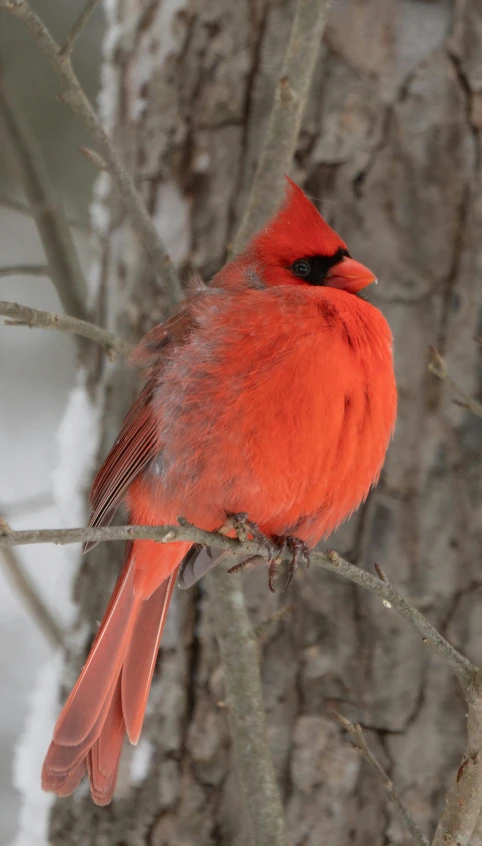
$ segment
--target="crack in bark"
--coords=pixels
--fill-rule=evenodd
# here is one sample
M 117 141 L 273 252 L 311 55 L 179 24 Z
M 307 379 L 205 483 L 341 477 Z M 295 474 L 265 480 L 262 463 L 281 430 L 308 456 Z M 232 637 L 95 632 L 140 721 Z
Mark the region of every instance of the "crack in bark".
M 454 240 L 454 250 L 451 265 L 448 271 L 443 293 L 442 310 L 437 338 L 437 348 L 443 356 L 447 345 L 446 344 L 452 294 L 457 282 L 461 259 L 463 257 L 466 226 L 469 215 L 471 200 L 471 178 L 467 176 L 463 189 L 458 215 Z M 477 172 L 479 159 L 478 148 L 478 136 L 471 119 L 471 91 L 467 80 L 463 72 L 460 61 L 447 49 L 447 56 L 454 69 L 457 80 L 464 99 L 466 115 L 466 124 L 473 141 L 474 152 L 473 177 Z M 444 394 L 441 382 L 436 388 L 440 403 Z
M 461 90 L 463 94 L 466 112 L 466 121 L 472 135 L 474 151 L 474 170 L 478 171 L 480 163 L 480 138 L 478 129 L 472 118 L 472 102 L 473 94 L 468 77 L 465 73 L 462 62 L 459 56 L 448 46 L 447 51 L 448 57 L 452 64 Z
M 367 178 L 375 165 L 379 155 L 388 144 L 390 133 L 390 126 L 393 114 L 394 105 L 389 103 L 385 108 L 382 120 L 381 136 L 379 141 L 373 148 L 370 154 L 368 161 L 364 167 L 353 177 L 351 185 L 353 194 L 356 200 L 364 199 L 364 186 Z
M 472 593 L 482 588 L 482 582 L 478 582 L 477 580 L 472 580 L 469 584 L 454 591 L 450 602 L 444 615 L 438 623 L 438 628 L 441 634 L 445 636 L 452 622 L 458 611 L 458 607 L 463 599 Z

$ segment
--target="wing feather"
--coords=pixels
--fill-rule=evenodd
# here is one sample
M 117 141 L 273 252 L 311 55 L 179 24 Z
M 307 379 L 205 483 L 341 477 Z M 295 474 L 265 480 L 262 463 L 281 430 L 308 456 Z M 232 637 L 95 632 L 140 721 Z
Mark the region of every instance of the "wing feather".
M 156 413 L 153 407 L 153 399 L 159 374 L 176 349 L 187 341 L 197 323 L 196 317 L 197 305 L 201 297 L 212 296 L 217 293 L 203 289 L 184 302 L 178 312 L 161 325 L 154 327 L 145 337 L 131 355 L 131 360 L 143 369 L 147 381 L 137 400 L 127 415 L 117 439 L 94 479 L 91 491 L 92 511 L 88 527 L 109 525 L 129 486 L 149 462 L 153 460 L 160 451 Z M 85 543 L 82 551 L 87 552 L 95 546 L 94 542 Z

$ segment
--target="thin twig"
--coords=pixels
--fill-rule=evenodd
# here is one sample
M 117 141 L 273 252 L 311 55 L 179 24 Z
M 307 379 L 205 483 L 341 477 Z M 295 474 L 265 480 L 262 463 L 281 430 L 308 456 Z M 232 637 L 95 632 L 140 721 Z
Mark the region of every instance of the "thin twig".
M 25 606 L 27 611 L 38 626 L 50 644 L 55 648 L 62 648 L 64 644 L 63 632 L 55 618 L 40 596 L 34 584 L 23 567 L 18 557 L 12 549 L 4 547 L 1 551 L 3 563 L 17 594 Z
M 133 349 L 132 345 L 104 329 L 92 323 L 78 319 L 74 317 L 32 308 L 12 302 L 0 301 L 0 315 L 9 318 L 11 322 L 6 323 L 6 325 L 27 325 L 31 327 L 50 329 L 81 336 L 102 346 L 109 358 L 113 359 L 117 354 L 128 355 Z
M 5 277 L 17 275 L 36 276 L 44 277 L 49 276 L 49 269 L 47 265 L 39 264 L 19 264 L 0 267 L 0 277 Z
M 96 8 L 99 4 L 100 0 L 88 0 L 76 19 L 65 39 L 60 51 L 60 57 L 70 57 L 73 51 L 76 41 Z
M 432 359 L 428 366 L 429 371 L 447 384 L 459 398 L 457 404 L 470 411 L 475 415 L 482 418 L 482 404 L 465 392 L 456 382 L 451 376 L 448 370 L 448 366 L 443 358 L 434 347 L 429 347 Z
M 284 175 L 290 171 L 303 115 L 331 0 L 298 0 L 290 36 L 279 79 L 277 83 L 273 105 L 247 208 L 234 243 L 234 252 L 238 252 L 279 206 L 284 190 Z
M 26 0 L 0 0 L 0 6 L 18 18 L 36 42 L 53 67 L 65 87 L 65 92 L 61 99 L 70 106 L 91 134 L 124 203 L 133 225 L 141 235 L 154 267 L 165 286 L 166 298 L 170 307 L 174 307 L 183 297 L 181 285 L 168 253 L 130 176 L 118 157 L 116 150 L 103 128 L 96 113 L 82 88 L 74 71 L 68 55 L 62 55 L 59 46 L 41 20 L 33 11 Z
M 429 841 L 421 831 L 401 799 L 392 782 L 383 769 L 381 765 L 367 745 L 362 728 L 359 724 L 354 725 L 347 719 L 335 711 L 331 711 L 339 723 L 354 739 L 352 745 L 358 751 L 378 777 L 384 786 L 389 797 L 400 813 L 405 825 L 412 835 L 415 842 L 420 846 L 429 846 Z
M 32 210 L 28 204 L 16 198 L 11 197 L 3 192 L 0 192 L 0 206 L 30 217 L 33 217 Z M 67 217 L 67 222 L 70 227 L 88 233 L 90 232 L 90 227 L 88 223 L 73 218 Z
M 5 547 L 0 550 L 2 559 L 6 570 L 20 599 L 26 608 L 29 614 L 41 630 L 48 641 L 55 648 L 62 648 L 64 644 L 63 632 L 57 621 L 41 597 L 34 583 L 24 568 L 20 560 L 12 548 Z M 0 518 L 0 533 L 9 535 L 12 531 L 4 518 Z
M 3 80 L 0 80 L 0 118 L 5 134 L 9 154 L 17 172 L 32 212 L 44 250 L 50 277 L 65 311 L 75 317 L 85 321 L 88 317 L 87 306 L 87 287 L 74 242 L 60 202 L 54 190 L 44 161 L 42 152 L 22 115 L 6 95 Z
M 84 146 L 79 148 L 79 152 L 93 164 L 99 172 L 103 172 L 107 170 L 105 162 L 102 158 L 96 151 L 88 147 Z
M 269 553 L 264 545 L 251 540 L 241 543 L 236 539 L 226 537 L 215 532 L 207 532 L 183 521 L 183 526 L 133 526 L 62 529 L 13 531 L 6 535 L 0 534 L 0 546 L 12 546 L 39 543 L 49 543 L 64 544 L 121 540 L 153 540 L 163 543 L 186 541 L 226 549 L 236 556 L 257 554 L 267 558 Z M 431 648 L 447 662 L 457 677 L 465 693 L 471 695 L 474 677 L 479 669 L 453 647 L 408 600 L 403 597 L 388 580 L 382 581 L 364 570 L 346 561 L 331 549 L 326 553 L 311 553 L 310 560 L 312 565 L 316 565 L 345 577 L 389 602 L 390 606 L 409 622 Z M 282 558 L 289 559 L 290 553 L 280 547 L 275 553 Z

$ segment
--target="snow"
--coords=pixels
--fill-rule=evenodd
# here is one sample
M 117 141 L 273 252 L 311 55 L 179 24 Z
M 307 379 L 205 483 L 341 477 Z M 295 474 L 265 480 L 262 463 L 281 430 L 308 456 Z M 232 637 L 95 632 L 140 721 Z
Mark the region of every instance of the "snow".
M 52 475 L 53 494 L 61 514 L 64 525 L 79 526 L 85 524 L 86 516 L 85 494 L 90 485 L 92 473 L 95 468 L 100 435 L 101 403 L 93 403 L 85 386 L 86 373 L 81 370 L 77 377 L 78 385 L 71 391 L 64 416 L 59 427 L 57 438 L 58 442 L 58 464 Z
M 39 673 L 22 737 L 16 749 L 14 760 L 14 783 L 22 796 L 18 834 L 13 846 L 42 846 L 47 843 L 48 817 L 54 797 L 41 791 L 39 778 L 43 759 L 50 741 L 55 720 L 59 710 L 58 691 L 63 671 L 63 656 L 59 653 L 46 662 Z M 80 527 L 86 521 L 85 495 L 95 464 L 99 442 L 102 402 L 93 402 L 85 386 L 85 372 L 79 371 L 76 388 L 71 390 L 57 436 L 58 460 L 51 478 L 54 499 L 60 524 Z M 62 548 L 67 565 L 59 571 L 50 601 L 55 598 L 54 605 L 65 626 L 73 622 L 76 610 L 72 598 L 72 588 L 79 565 L 79 546 L 73 545 Z
M 121 44 L 124 28 L 118 23 L 118 0 L 104 0 L 105 26 L 105 35 L 103 43 L 101 74 L 101 84 L 98 99 L 99 110 L 105 130 L 109 135 L 116 122 L 119 88 L 119 70 L 117 64 L 112 61 L 112 57 Z
M 23 736 L 14 753 L 13 772 L 13 781 L 15 786 L 21 793 L 24 800 L 21 806 L 18 833 L 11 846 L 48 846 L 48 819 L 54 796 L 41 791 L 39 776 L 48 741 L 51 736 L 58 710 L 58 689 L 62 677 L 63 663 L 62 654 L 58 653 L 43 666 L 38 675 L 36 688 L 33 693 Z
M 133 100 L 130 112 L 130 116 L 134 122 L 139 120 L 147 104 L 146 94 L 154 70 L 157 74 L 169 55 L 176 52 L 179 46 L 174 29 L 176 18 L 180 11 L 186 7 L 186 0 L 165 0 L 157 6 L 156 17 L 152 24 L 141 33 L 137 55 L 137 59 L 131 73 L 132 90 L 137 92 L 137 98 Z M 159 39 L 159 34 L 163 35 Z
M 78 384 L 70 393 L 65 412 L 57 434 L 58 455 L 57 464 L 51 476 L 53 496 L 60 516 L 60 525 L 67 527 L 84 526 L 87 520 L 86 495 L 89 488 L 96 463 L 101 427 L 102 402 L 93 403 L 84 384 L 86 374 L 81 370 L 77 377 Z M 67 563 L 65 570 L 62 602 L 58 604 L 64 625 L 72 623 L 75 616 L 75 606 L 72 600 L 72 592 L 80 561 L 80 550 L 78 545 L 69 545 L 61 548 Z
M 153 745 L 148 739 L 141 738 L 138 744 L 133 751 L 130 768 L 130 780 L 132 785 L 138 785 L 144 781 L 148 774 L 153 751 Z
M 154 222 L 163 239 L 174 265 L 178 267 L 189 254 L 190 244 L 189 205 L 176 185 L 172 181 L 161 185 L 158 192 L 156 209 L 154 217 Z

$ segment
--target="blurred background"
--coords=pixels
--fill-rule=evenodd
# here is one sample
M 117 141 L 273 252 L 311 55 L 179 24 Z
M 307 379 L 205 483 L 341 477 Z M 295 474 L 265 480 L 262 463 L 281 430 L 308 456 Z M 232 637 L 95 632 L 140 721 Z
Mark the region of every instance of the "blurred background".
M 0 322 L 0 384 L 3 398 L 0 415 L 0 511 L 15 528 L 60 525 L 61 518 L 52 493 L 52 473 L 59 460 L 57 432 L 69 393 L 75 383 L 75 343 L 70 335 L 18 327 L 6 327 Z M 89 262 L 89 205 L 95 171 L 77 149 L 86 142 L 86 135 L 68 107 L 55 99 L 60 91 L 58 81 L 31 39 L 8 15 L 0 14 L 0 52 L 1 84 L 24 117 L 41 150 L 59 201 L 70 220 L 79 255 L 87 273 Z M 16 832 L 20 798 L 12 777 L 15 745 L 23 729 L 39 671 L 52 653 L 52 646 L 23 605 L 0 556 L 0 685 L 2 701 L 0 731 L 0 844 L 11 843 Z M 4 135 L 0 134 L 0 267 L 46 263 L 41 243 L 27 206 L 26 199 L 12 161 L 7 152 Z M 67 621 L 71 607 L 72 566 L 61 547 L 34 546 L 15 549 L 15 555 L 26 569 L 42 597 L 62 623 Z M 17 273 L 0 277 L 0 298 L 52 311 L 63 311 L 56 292 L 48 277 Z M 103 10 L 99 8 L 86 28 L 76 50 L 76 67 L 87 91 L 94 99 L 98 88 L 104 20 Z M 56 5 L 49 1 L 32 3 L 57 38 L 61 39 L 84 4 L 78 0 Z

